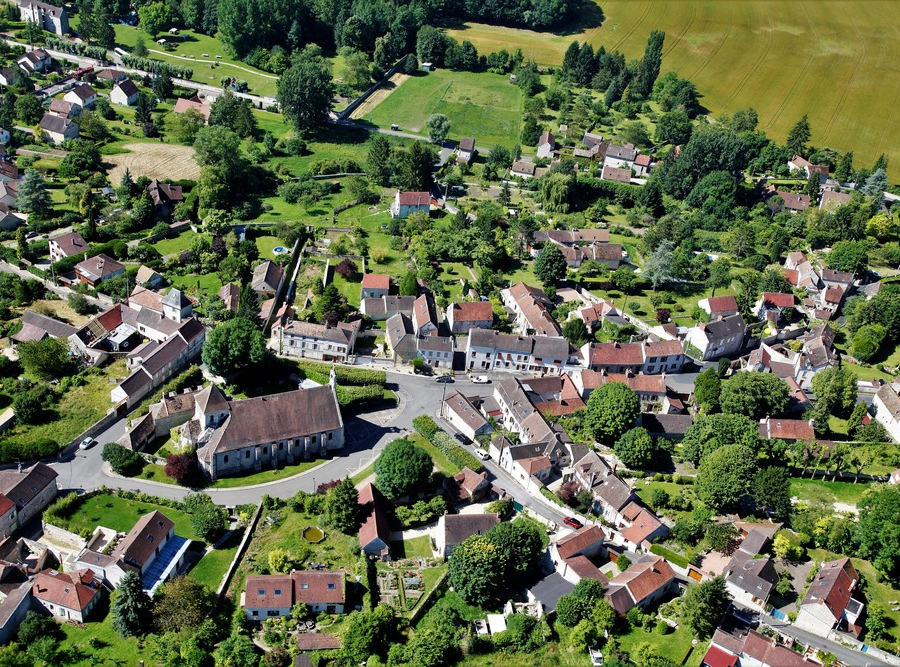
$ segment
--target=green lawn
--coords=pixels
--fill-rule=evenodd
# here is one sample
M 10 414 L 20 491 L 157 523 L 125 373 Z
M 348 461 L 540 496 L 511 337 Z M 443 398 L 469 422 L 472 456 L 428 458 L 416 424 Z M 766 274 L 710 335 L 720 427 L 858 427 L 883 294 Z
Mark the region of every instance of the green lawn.
M 77 532 L 85 529 L 92 530 L 99 525 L 121 532 L 128 532 L 142 515 L 154 510 L 159 510 L 175 523 L 175 534 L 189 539 L 202 541 L 194 531 L 191 525 L 191 517 L 187 513 L 168 507 L 122 498 L 110 493 L 102 493 L 84 500 L 68 519 L 72 532 Z
M 32 441 L 41 438 L 50 438 L 62 446 L 67 444 L 104 416 L 113 405 L 110 398 L 110 391 L 116 386 L 111 380 L 124 378 L 128 375 L 124 361 L 117 361 L 100 368 L 93 369 L 84 373 L 86 384 L 69 389 L 54 408 L 48 412 L 47 421 L 36 425 L 17 425 L 6 431 L 0 439 L 0 443 L 27 439 Z
M 391 543 L 391 549 L 392 557 L 396 559 L 411 558 L 432 558 L 434 554 L 431 548 L 430 536 L 424 536 Z
M 808 478 L 801 479 L 795 478 L 790 481 L 790 489 L 791 495 L 803 500 L 820 501 L 828 503 L 840 502 L 856 506 L 864 493 L 871 487 L 866 483 L 838 482 L 823 481 L 820 479 L 812 480 Z
M 116 44 L 123 46 L 130 51 L 136 43 L 139 36 L 143 38 L 146 46 L 151 50 L 149 57 L 181 66 L 193 68 L 193 80 L 220 88 L 222 77 L 228 76 L 247 81 L 250 93 L 263 96 L 274 96 L 277 91 L 277 76 L 257 69 L 229 57 L 219 39 L 189 30 L 182 30 L 181 34 L 189 36 L 184 40 L 166 33 L 158 36 L 176 43 L 175 51 L 168 52 L 137 27 L 115 24 Z
M 707 644 L 701 643 L 693 648 L 691 643 L 694 636 L 685 626 L 681 625 L 676 630 L 664 635 L 660 633 L 655 629 L 649 633 L 640 628 L 632 629 L 626 634 L 616 636 L 621 649 L 633 657 L 634 652 L 640 645 L 647 643 L 656 648 L 657 654 L 668 658 L 678 664 L 688 667 L 699 667 L 700 663 L 706 652 Z
M 274 252 L 274 248 L 280 246 L 284 246 L 284 242 L 275 236 L 266 234 L 256 237 L 255 242 L 259 252 L 260 259 L 272 259 L 278 256 Z
M 381 127 L 389 127 L 395 123 L 404 131 L 427 135 L 426 120 L 433 113 L 444 113 L 452 123 L 450 137 L 457 140 L 465 136 L 474 136 L 478 145 L 488 147 L 498 144 L 511 146 L 519 141 L 524 99 L 520 89 L 509 81 L 507 76 L 488 73 L 457 72 L 440 69 L 429 73 L 418 73 L 405 81 L 364 118 Z
M 244 531 L 237 531 L 228 538 L 221 548 L 210 551 L 189 571 L 189 576 L 204 584 L 213 592 L 217 591 L 226 572 L 236 553 Z
M 153 243 L 152 247 L 160 253 L 164 257 L 177 254 L 183 251 L 188 250 L 194 238 L 199 235 L 190 230 L 182 232 L 175 237 L 161 239 Z
M 436 447 L 418 433 L 413 433 L 406 438 L 428 452 L 438 469 L 448 474 L 452 475 L 460 472 L 461 468 L 453 463 Z
M 373 463 L 365 467 L 355 474 L 350 478 L 352 482 L 356 485 L 360 483 L 374 473 L 374 461 Z
M 325 462 L 325 459 L 315 459 L 276 469 L 264 470 L 251 474 L 242 476 L 222 478 L 212 483 L 209 488 L 231 488 L 261 484 L 276 481 L 290 477 L 311 469 Z
M 110 604 L 108 595 L 104 592 L 104 597 L 87 623 L 82 626 L 65 623 L 59 623 L 65 638 L 61 642 L 66 651 L 66 664 L 75 667 L 93 667 L 99 665 L 137 665 L 142 662 L 148 665 L 153 664 L 147 643 L 137 637 L 123 638 L 112 626 L 113 615 L 108 612 Z
M 185 291 L 188 295 L 202 297 L 204 296 L 211 297 L 217 296 L 218 292 L 222 286 L 222 282 L 217 273 L 210 273 L 206 274 L 198 274 L 178 275 L 170 276 L 170 280 L 174 286 Z

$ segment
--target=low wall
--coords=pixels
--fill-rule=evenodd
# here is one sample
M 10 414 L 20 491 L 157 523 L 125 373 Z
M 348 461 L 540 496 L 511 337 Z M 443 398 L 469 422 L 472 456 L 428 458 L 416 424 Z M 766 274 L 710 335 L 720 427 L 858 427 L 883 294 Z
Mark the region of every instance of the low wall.
M 52 524 L 44 523 L 43 528 L 44 536 L 53 541 L 80 551 L 86 544 L 86 540 L 78 535 L 72 532 Z
M 237 567 L 244 555 L 257 525 L 262 512 L 262 504 L 259 504 L 250 522 L 246 528 L 244 535 L 232 561 L 216 592 L 220 600 L 223 599 L 233 577 Z

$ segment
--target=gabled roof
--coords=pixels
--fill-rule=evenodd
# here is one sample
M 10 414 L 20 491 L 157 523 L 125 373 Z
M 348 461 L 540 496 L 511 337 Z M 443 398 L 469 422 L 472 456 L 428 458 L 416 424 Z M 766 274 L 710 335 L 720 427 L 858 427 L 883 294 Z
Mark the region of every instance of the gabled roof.
M 449 546 L 456 546 L 468 538 L 477 535 L 483 535 L 500 522 L 498 513 L 487 513 L 483 514 L 461 514 L 453 515 L 447 514 L 442 517 L 444 524 L 444 545 Z
M 459 149 L 465 151 L 473 151 L 475 147 L 475 139 L 471 137 L 463 137 L 459 142 Z
M 101 582 L 96 578 L 92 570 L 86 569 L 68 573 L 62 573 L 55 570 L 47 569 L 37 575 L 32 585 L 32 593 L 34 597 L 45 602 L 81 612 L 88 606 L 95 596 L 99 594 L 101 589 Z
M 97 93 L 89 84 L 82 84 L 70 90 L 67 94 L 71 93 L 83 102 L 97 95 Z
M 511 167 L 511 172 L 515 174 L 520 174 L 532 176 L 534 175 L 536 168 L 536 164 L 529 161 L 520 160 L 514 162 Z
M 754 558 L 741 555 L 733 557 L 729 562 L 724 573 L 727 581 L 742 590 L 761 600 L 766 600 L 777 582 L 778 576 L 771 558 Z
M 223 300 L 228 311 L 236 311 L 238 307 L 240 295 L 240 288 L 236 285 L 232 283 L 227 283 L 220 288 L 219 293 L 219 297 Z
M 53 115 L 48 113 L 43 116 L 40 122 L 41 129 L 51 133 L 64 134 L 70 125 L 75 124 L 70 121 L 61 117 Z
M 549 144 L 553 147 L 555 147 L 556 143 L 555 137 L 553 133 L 548 131 L 544 131 L 540 136 L 537 145 L 540 146 L 545 144 Z
M 633 606 L 675 580 L 675 574 L 668 562 L 660 556 L 642 558 L 639 562 L 630 566 L 626 571 L 619 574 L 610 581 L 610 601 L 618 613 L 625 613 Z M 622 608 L 622 600 L 613 594 L 620 587 L 628 590 L 633 603 L 626 608 Z
M 453 303 L 448 307 L 448 312 L 452 311 L 452 318 L 453 322 L 466 322 L 489 321 L 493 321 L 493 305 L 488 301 L 473 301 L 471 302 L 461 302 Z
M 430 206 L 431 202 L 431 196 L 429 192 L 420 191 L 418 192 L 398 192 L 399 202 L 400 206 Z
M 48 486 L 55 483 L 58 473 L 52 468 L 43 463 L 38 463 L 22 473 L 15 470 L 6 470 L 0 471 L 0 492 L 21 508 L 26 506 Z
M 634 161 L 636 157 L 637 153 L 634 145 L 627 143 L 621 146 L 613 144 L 610 144 L 607 149 L 606 156 L 628 161 Z
M 130 98 L 139 94 L 139 90 L 134 82 L 130 78 L 125 78 L 117 83 L 114 87 L 119 89 L 126 97 Z
M 609 166 L 604 166 L 601 175 L 601 179 L 615 181 L 623 183 L 630 183 L 631 179 L 631 171 L 628 169 L 617 168 Z
M 767 439 L 800 440 L 812 440 L 815 436 L 815 432 L 813 427 L 807 420 L 800 420 L 773 418 L 760 419 L 759 426 L 760 437 Z
M 557 550 L 561 558 L 566 559 L 579 555 L 584 551 L 605 539 L 605 535 L 602 529 L 598 525 L 594 524 L 595 525 L 585 526 L 555 541 Z
M 154 510 L 140 518 L 126 536 L 118 544 L 111 555 L 127 564 L 143 568 L 155 553 L 156 548 L 164 544 L 167 535 L 174 527 L 174 523 L 161 512 Z
M 487 422 L 478 410 L 476 410 L 469 400 L 459 392 L 454 390 L 447 395 L 444 401 L 446 408 L 455 414 L 471 428 L 476 431 L 484 427 Z
M 632 525 L 622 531 L 623 537 L 630 542 L 637 545 L 641 544 L 660 528 L 662 524 L 655 515 L 645 508 L 641 508 L 636 517 L 632 521 Z
M 105 254 L 101 253 L 93 257 L 84 260 L 76 265 L 76 271 L 93 281 L 101 280 L 107 276 L 124 271 L 124 265 Z
M 362 288 L 367 289 L 390 290 L 390 275 L 380 274 L 368 273 L 363 275 L 362 280 Z
M 270 260 L 266 260 L 254 269 L 251 281 L 253 291 L 273 291 L 277 290 L 283 275 L 283 270 L 281 266 Z
M 714 316 L 720 313 L 727 312 L 738 312 L 738 306 L 735 297 L 731 295 L 712 297 L 707 298 L 710 314 Z
M 836 621 L 840 619 L 851 598 L 859 577 L 849 558 L 844 558 L 823 564 L 809 588 L 806 595 L 801 604 L 801 608 L 810 605 L 824 605 Z
M 246 578 L 243 602 L 243 607 L 250 609 L 290 609 L 293 605 L 293 585 L 291 575 L 254 575 Z
M 153 179 L 148 186 L 148 192 L 154 205 L 157 206 L 169 206 L 175 203 L 180 202 L 184 199 L 182 186 L 174 185 Z
M 53 318 L 36 312 L 29 309 L 25 311 L 21 318 L 23 325 L 34 327 L 38 329 L 52 337 L 60 339 L 66 339 L 77 331 L 76 328 Z M 23 342 L 20 338 L 13 336 L 16 341 Z
M 358 492 L 358 501 L 362 523 L 359 530 L 359 546 L 364 549 L 379 538 L 387 548 L 390 544 L 390 529 L 384 509 L 385 501 L 380 491 L 372 483 L 368 483 Z
M 176 101 L 173 112 L 177 114 L 185 112 L 190 109 L 194 109 L 198 111 L 203 115 L 204 119 L 208 122 L 211 111 L 211 107 L 206 104 L 191 100 L 182 98 L 178 98 Z
M 766 292 L 764 292 L 762 296 L 762 301 L 764 305 L 772 307 L 783 308 L 790 308 L 794 307 L 796 300 L 793 294 Z

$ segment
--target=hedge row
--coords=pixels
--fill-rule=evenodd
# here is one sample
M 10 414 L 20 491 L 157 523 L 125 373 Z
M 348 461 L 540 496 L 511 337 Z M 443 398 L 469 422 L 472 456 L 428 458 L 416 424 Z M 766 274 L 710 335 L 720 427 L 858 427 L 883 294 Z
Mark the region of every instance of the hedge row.
M 128 67 L 149 72 L 156 75 L 167 74 L 170 76 L 185 79 L 191 79 L 193 75 L 193 69 L 191 68 L 171 64 L 150 58 L 144 58 L 131 55 L 124 55 L 122 59 L 123 64 Z
M 383 388 L 377 385 L 355 386 L 339 386 L 335 387 L 340 408 L 357 408 L 369 405 L 378 404 L 384 400 Z
M 45 41 L 47 46 L 52 49 L 75 55 L 91 58 L 102 61 L 108 61 L 108 54 L 106 49 L 100 47 L 62 40 L 54 37 L 47 37 Z
M 688 559 L 662 546 L 654 544 L 655 545 L 651 545 L 650 552 L 654 554 L 662 557 L 673 564 L 686 570 L 689 564 Z
M 377 385 L 382 388 L 386 382 L 386 373 L 382 371 L 340 366 L 303 360 L 296 362 L 297 367 L 303 371 L 328 377 L 333 367 L 338 384 L 342 385 L 355 386 Z
M 413 420 L 413 428 L 442 452 L 453 463 L 461 468 L 467 467 L 477 473 L 481 472 L 485 469 L 483 463 L 472 454 L 459 445 L 454 439 L 437 425 L 432 418 L 422 415 Z

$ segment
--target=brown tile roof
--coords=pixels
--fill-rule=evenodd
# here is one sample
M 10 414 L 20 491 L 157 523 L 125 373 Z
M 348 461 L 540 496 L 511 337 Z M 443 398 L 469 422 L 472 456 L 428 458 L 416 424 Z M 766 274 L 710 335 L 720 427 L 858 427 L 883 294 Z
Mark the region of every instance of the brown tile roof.
M 461 302 L 451 304 L 450 308 L 453 312 L 452 318 L 454 322 L 493 321 L 493 309 L 492 304 L 488 301 L 474 301 L 472 302 Z
M 615 181 L 623 183 L 630 183 L 631 177 L 631 171 L 628 169 L 617 168 L 609 166 L 605 166 L 602 171 L 601 179 Z
M 801 604 L 801 608 L 808 605 L 824 604 L 835 620 L 840 619 L 860 578 L 848 557 L 823 564 L 809 588 L 806 595 Z
M 161 512 L 155 510 L 140 518 L 126 536 L 117 545 L 111 555 L 128 564 L 143 568 L 154 553 L 156 549 L 165 543 L 165 538 L 174 527 L 174 523 Z
M 24 507 L 43 491 L 49 484 L 54 484 L 58 474 L 55 470 L 43 463 L 38 463 L 22 473 L 14 470 L 6 470 L 0 471 L 0 493 L 2 493 L 19 507 Z
M 598 581 L 602 584 L 604 589 L 608 588 L 609 580 L 586 556 L 577 555 L 569 558 L 564 559 L 569 568 L 578 575 L 581 579 L 592 579 Z
M 189 109 L 194 109 L 198 111 L 203 115 L 204 119 L 208 122 L 211 110 L 209 105 L 194 101 L 182 98 L 178 98 L 175 105 L 173 112 L 177 114 L 186 112 Z
M 61 573 L 55 570 L 48 569 L 38 573 L 32 585 L 32 593 L 37 599 L 73 610 L 83 611 L 95 596 L 100 593 L 101 582 L 95 578 L 93 571 L 86 569 L 68 573 Z
M 513 163 L 510 171 L 515 174 L 534 175 L 537 166 L 532 162 L 524 161 L 520 160 Z
M 163 309 L 162 304 L 163 298 L 161 294 L 152 290 L 136 285 L 132 291 L 128 298 L 128 305 L 138 305 L 143 308 L 147 308 L 155 311 L 161 313 Z
M 36 312 L 31 310 L 26 310 L 21 317 L 21 321 L 25 324 L 37 327 L 44 331 L 49 335 L 55 338 L 67 338 L 77 331 L 74 327 L 56 319 Z
M 459 142 L 459 149 L 465 151 L 473 151 L 475 147 L 475 139 L 471 137 L 462 137 Z
M 547 456 L 538 456 L 520 460 L 519 463 L 526 471 L 530 476 L 548 468 L 552 467 L 552 463 Z
M 368 273 L 362 276 L 362 287 L 367 289 L 390 290 L 390 275 L 380 274 Z
M 714 315 L 720 313 L 729 311 L 736 312 L 738 311 L 738 306 L 735 297 L 731 295 L 727 295 L 725 296 L 712 297 L 707 300 L 709 305 L 710 312 Z
M 851 200 L 851 194 L 843 193 L 827 190 L 822 193 L 822 196 L 819 205 L 821 209 L 837 208 L 847 203 Z
M 405 206 L 419 206 L 430 205 L 431 201 L 431 196 L 429 192 L 399 192 L 399 204 Z
M 775 640 L 767 638 L 751 629 L 743 643 L 742 653 L 760 662 L 764 665 L 783 667 L 810 667 L 819 666 L 818 662 L 811 661 L 785 646 L 777 644 Z
M 362 524 L 359 530 L 359 547 L 364 548 L 379 538 L 386 546 L 390 546 L 390 530 L 384 510 L 385 500 L 380 492 L 372 483 L 368 483 L 359 491 L 358 499 Z
M 784 201 L 784 209 L 800 211 L 808 209 L 812 201 L 808 195 L 799 194 L 783 191 L 777 191 L 777 195 L 781 196 Z
M 280 265 L 270 260 L 267 260 L 259 265 L 254 269 L 251 281 L 253 291 L 276 291 L 283 276 L 283 270 Z
M 349 324 L 340 323 L 335 327 L 323 324 L 293 320 L 283 327 L 283 334 L 287 336 L 292 335 L 305 338 L 312 338 L 331 341 L 338 343 L 347 344 L 351 340 L 354 329 L 358 329 L 361 321 L 359 320 Z
M 498 513 L 486 513 L 484 514 L 470 514 L 444 515 L 444 544 L 448 546 L 456 546 L 468 538 L 477 535 L 483 535 L 500 522 Z
M 667 341 L 650 341 L 645 343 L 644 348 L 644 357 L 662 357 L 684 355 L 681 343 L 677 340 L 669 340 Z
M 167 206 L 184 200 L 182 186 L 165 183 L 158 180 L 152 180 L 148 186 L 148 192 L 154 205 L 157 206 Z
M 634 160 L 634 164 L 641 166 L 650 166 L 651 162 L 651 156 L 644 154 L 638 154 Z
M 625 539 L 634 544 L 639 545 L 652 534 L 659 529 L 662 524 L 653 513 L 642 507 L 640 513 L 634 518 L 631 526 L 622 531 L 622 534 Z
M 290 576 L 294 587 L 295 602 L 302 602 L 306 604 L 344 604 L 346 587 L 343 572 L 303 570 L 292 572 Z
M 243 604 L 244 608 L 255 609 L 277 609 L 291 608 L 293 604 L 293 587 L 291 575 L 255 575 L 246 578 Z
M 608 365 L 621 366 L 626 365 L 639 366 L 644 364 L 643 345 L 639 343 L 618 344 L 620 343 L 598 343 L 590 345 L 589 354 L 589 365 Z
M 621 573 L 611 580 L 611 586 L 622 586 L 628 589 L 636 605 L 644 599 L 675 580 L 675 574 L 668 562 L 661 557 L 657 556 L 644 559 L 628 568 L 625 572 Z
M 444 402 L 445 406 L 460 418 L 471 428 L 476 431 L 483 427 L 487 422 L 478 410 L 477 411 L 468 399 L 457 391 L 454 390 L 446 396 Z
M 764 292 L 762 296 L 763 303 L 774 307 L 785 308 L 790 308 L 795 306 L 795 298 L 793 294 Z
M 240 294 L 240 288 L 231 282 L 222 286 L 219 291 L 219 297 L 223 300 L 228 311 L 236 311 L 238 307 Z
M 767 439 L 802 440 L 812 440 L 815 436 L 814 429 L 807 420 L 799 420 L 772 418 L 761 419 L 759 425 L 760 437 Z
M 329 385 L 229 402 L 230 412 L 223 425 L 216 429 L 206 446 L 200 450 L 205 460 L 210 460 L 214 453 L 233 451 L 247 446 L 299 437 L 336 430 L 343 426 L 334 388 Z
M 77 271 L 93 281 L 96 281 L 110 275 L 124 270 L 125 266 L 105 254 L 101 253 L 95 256 L 78 263 L 75 267 Z
M 557 550 L 561 558 L 566 559 L 579 555 L 586 549 L 604 540 L 605 535 L 602 529 L 596 525 L 582 527 L 582 528 L 559 539 L 555 542 Z

